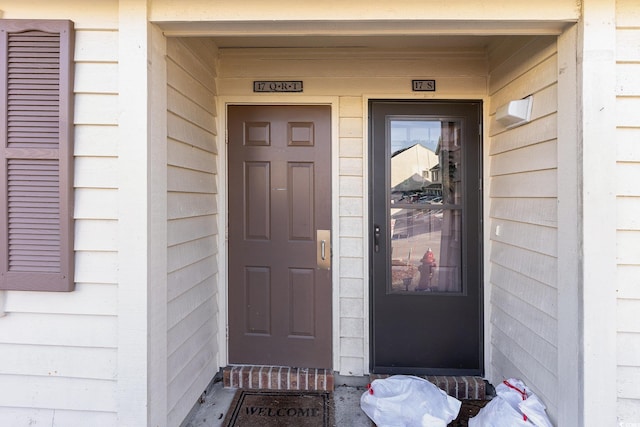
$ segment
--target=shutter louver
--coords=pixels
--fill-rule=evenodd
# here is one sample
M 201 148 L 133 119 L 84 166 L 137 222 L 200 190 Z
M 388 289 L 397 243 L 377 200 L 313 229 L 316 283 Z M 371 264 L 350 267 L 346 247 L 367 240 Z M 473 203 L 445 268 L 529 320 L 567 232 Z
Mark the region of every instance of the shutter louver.
M 2 89 L 2 102 L 0 134 L 3 144 L 0 193 L 2 197 L 2 208 L 0 220 L 4 233 L 0 255 L 0 289 L 54 291 L 68 291 L 73 289 L 72 158 L 72 81 L 73 27 L 70 21 L 42 21 L 0 20 L 1 39 L 2 45 L 0 79 L 7 84 Z

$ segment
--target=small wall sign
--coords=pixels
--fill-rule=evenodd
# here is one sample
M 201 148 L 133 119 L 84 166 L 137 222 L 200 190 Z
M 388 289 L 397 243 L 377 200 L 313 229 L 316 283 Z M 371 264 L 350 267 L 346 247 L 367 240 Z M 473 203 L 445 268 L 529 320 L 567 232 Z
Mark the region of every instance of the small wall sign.
M 253 92 L 303 92 L 303 81 L 253 81 Z
M 436 81 L 434 80 L 412 80 L 412 90 L 415 91 L 435 91 L 436 89 Z

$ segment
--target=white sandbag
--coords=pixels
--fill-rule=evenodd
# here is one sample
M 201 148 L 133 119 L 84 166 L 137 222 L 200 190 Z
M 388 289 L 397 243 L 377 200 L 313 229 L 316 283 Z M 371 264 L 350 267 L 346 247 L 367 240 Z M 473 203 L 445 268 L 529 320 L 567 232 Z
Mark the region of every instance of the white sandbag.
M 447 394 L 429 381 L 415 376 L 397 375 L 382 379 L 374 380 L 361 398 L 361 408 L 378 427 L 445 427 L 456 418 L 461 406 L 461 402 Z
M 515 379 L 508 379 L 496 387 L 496 392 L 497 396 L 483 408 L 479 412 L 476 416 L 469 419 L 469 427 L 517 427 L 522 426 L 527 427 L 554 427 L 546 414 L 546 408 L 535 394 L 527 388 L 522 381 Z

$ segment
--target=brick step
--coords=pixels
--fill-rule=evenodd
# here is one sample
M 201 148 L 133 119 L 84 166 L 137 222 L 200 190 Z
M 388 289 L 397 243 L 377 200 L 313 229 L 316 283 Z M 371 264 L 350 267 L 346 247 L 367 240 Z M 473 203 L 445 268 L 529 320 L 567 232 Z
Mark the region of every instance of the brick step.
M 487 400 L 487 395 L 486 384 L 484 379 L 480 377 L 468 376 L 420 376 L 434 384 L 451 396 L 461 400 L 465 399 L 476 400 Z M 389 377 L 391 375 L 374 374 L 370 374 L 370 381 L 377 379 Z
M 230 366 L 223 369 L 223 381 L 224 387 L 231 388 L 256 389 L 287 390 L 301 390 L 334 391 L 334 376 L 332 372 L 326 369 L 299 368 L 291 367 L 261 366 L 248 366 Z

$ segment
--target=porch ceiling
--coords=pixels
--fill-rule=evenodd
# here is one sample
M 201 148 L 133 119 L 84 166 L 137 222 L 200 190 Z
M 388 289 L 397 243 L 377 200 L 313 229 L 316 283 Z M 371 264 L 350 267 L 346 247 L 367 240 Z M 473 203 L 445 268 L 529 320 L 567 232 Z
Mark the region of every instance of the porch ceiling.
M 165 22 L 157 23 L 166 36 L 210 36 L 219 48 L 345 48 L 415 48 L 460 49 L 467 48 L 475 50 L 485 49 L 498 36 L 513 35 L 558 35 L 568 23 L 559 21 L 551 22 L 523 21 L 431 21 L 417 20 L 407 21 L 392 20 L 388 21 L 235 21 L 205 22 Z

